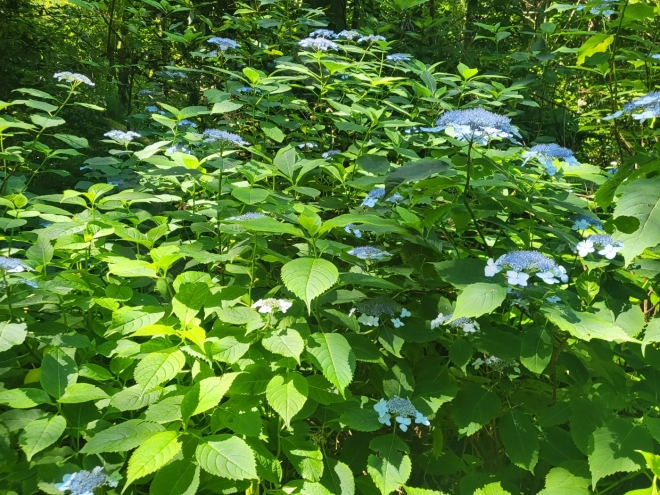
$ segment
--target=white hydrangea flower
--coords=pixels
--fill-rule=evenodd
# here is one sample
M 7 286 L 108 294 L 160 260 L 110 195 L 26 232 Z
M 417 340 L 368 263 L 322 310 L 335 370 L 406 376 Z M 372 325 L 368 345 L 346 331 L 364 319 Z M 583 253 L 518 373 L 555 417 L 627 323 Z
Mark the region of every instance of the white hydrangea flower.
M 404 326 L 404 324 L 399 318 L 395 318 L 391 320 L 395 328 L 399 328 Z
M 529 276 L 528 274 L 522 272 L 518 272 L 513 270 L 508 270 L 506 274 L 509 284 L 513 285 L 517 285 L 522 287 L 526 287 Z
M 556 283 L 559 283 L 559 279 L 555 278 L 554 274 L 550 271 L 545 271 L 547 272 L 539 272 L 535 275 L 540 278 L 546 283 L 550 285 L 552 285 Z
M 430 426 L 430 422 L 429 422 L 428 418 L 418 411 L 416 413 L 415 420 L 414 420 L 416 424 L 421 424 L 425 426 Z
M 585 240 L 578 243 L 576 247 L 577 249 L 578 255 L 581 257 L 585 257 L 590 253 L 594 252 L 595 250 L 593 243 L 589 240 Z
M 402 308 L 400 316 L 400 318 L 410 317 L 411 315 L 411 314 L 406 308 Z
M 284 300 L 272 298 L 266 299 L 261 299 L 256 302 L 250 307 L 254 309 L 258 309 L 258 312 L 263 314 L 272 313 L 276 310 L 280 310 L 282 313 L 286 313 L 293 305 L 291 302 Z
M 485 268 L 485 276 L 489 277 L 493 277 L 496 273 L 499 273 L 502 269 L 501 267 L 496 264 L 493 258 L 489 258 L 487 262 L 487 266 Z
M 557 296 L 551 296 L 547 298 L 546 297 L 546 302 L 547 301 L 553 304 L 557 304 L 555 303 L 562 301 L 560 300 L 562 299 Z
M 358 318 L 358 322 L 359 322 L 366 326 L 378 326 L 379 324 L 379 319 L 377 316 L 373 316 L 365 314 L 363 314 Z
M 406 432 L 409 426 L 411 425 L 412 421 L 411 419 L 407 417 L 397 416 L 396 418 L 396 422 L 399 423 L 399 426 L 402 431 Z

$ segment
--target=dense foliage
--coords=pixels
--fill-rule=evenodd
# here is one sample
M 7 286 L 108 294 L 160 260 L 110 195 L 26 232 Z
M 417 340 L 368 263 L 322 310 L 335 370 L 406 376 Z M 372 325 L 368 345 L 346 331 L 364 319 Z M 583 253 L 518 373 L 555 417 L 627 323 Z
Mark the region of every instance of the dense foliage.
M 0 207 L 2 294 L 0 298 L 0 494 L 209 494 L 350 495 L 657 494 L 660 460 L 660 300 L 660 149 L 655 122 L 660 115 L 658 24 L 660 9 L 655 3 L 604 0 L 583 4 L 532 5 L 496 0 L 488 3 L 397 0 L 329 5 L 272 0 L 239 3 L 73 1 L 46 7 L 20 1 L 8 3 L 0 96 Z

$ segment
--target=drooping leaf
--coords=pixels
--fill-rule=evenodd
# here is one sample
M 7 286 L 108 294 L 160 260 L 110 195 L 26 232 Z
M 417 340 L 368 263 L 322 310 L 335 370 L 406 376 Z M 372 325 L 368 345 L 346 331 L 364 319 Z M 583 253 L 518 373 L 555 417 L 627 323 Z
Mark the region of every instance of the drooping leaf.
M 367 465 L 367 470 L 376 486 L 380 491 L 382 495 L 388 495 L 399 488 L 406 483 L 409 478 L 412 471 L 412 466 L 407 445 L 396 435 L 392 434 L 374 438 L 370 443 L 370 448 L 376 451 L 378 455 L 369 455 Z
M 457 299 L 452 321 L 462 317 L 473 318 L 490 313 L 499 307 L 506 297 L 506 288 L 497 284 L 479 283 L 475 283 L 466 287 L 459 295 Z
M 77 381 L 78 371 L 76 362 L 66 351 L 59 347 L 55 347 L 49 352 L 44 357 L 41 368 L 41 382 L 42 388 L 52 396 L 59 399 L 64 393 L 66 388 Z
M 6 351 L 11 348 L 24 342 L 27 335 L 27 325 L 23 323 L 0 322 L 0 352 Z
M 19 444 L 27 457 L 29 462 L 35 454 L 42 451 L 57 441 L 65 431 L 66 427 L 66 421 L 63 416 L 55 415 L 48 418 L 38 419 L 27 424 L 19 437 Z
M 453 417 L 454 421 L 458 427 L 460 433 L 470 436 L 478 431 L 493 419 L 498 416 L 501 410 L 501 403 L 499 397 L 493 391 L 478 386 L 471 385 L 460 388 L 455 400 L 453 402 Z
M 122 452 L 134 449 L 156 433 L 165 430 L 162 426 L 155 422 L 138 419 L 134 419 L 125 421 L 99 432 L 88 441 L 81 450 L 82 453 L 90 455 L 105 452 Z
M 288 289 L 305 302 L 311 312 L 311 301 L 328 290 L 337 282 L 339 274 L 336 266 L 332 263 L 323 259 L 303 258 L 299 258 L 285 264 L 282 268 L 281 275 L 283 281 Z
M 290 372 L 283 375 L 277 375 L 272 378 L 268 384 L 266 391 L 266 398 L 271 406 L 283 419 L 286 425 L 290 426 L 291 419 L 303 408 L 308 396 L 308 386 L 307 382 L 303 376 L 296 372 Z
M 538 460 L 539 448 L 538 431 L 532 422 L 526 414 L 517 410 L 512 410 L 505 414 L 500 421 L 500 436 L 511 462 L 517 466 L 533 473 Z
M 240 373 L 226 373 L 219 377 L 211 377 L 203 379 L 192 387 L 186 394 L 181 405 L 181 410 L 185 422 L 191 417 L 211 409 L 219 404 L 222 398 L 229 389 L 233 382 Z
M 344 336 L 338 333 L 315 333 L 310 336 L 307 343 L 307 350 L 312 356 L 315 364 L 328 380 L 336 386 L 342 394 L 347 386 L 351 383 L 355 369 L 356 359 L 349 343 Z

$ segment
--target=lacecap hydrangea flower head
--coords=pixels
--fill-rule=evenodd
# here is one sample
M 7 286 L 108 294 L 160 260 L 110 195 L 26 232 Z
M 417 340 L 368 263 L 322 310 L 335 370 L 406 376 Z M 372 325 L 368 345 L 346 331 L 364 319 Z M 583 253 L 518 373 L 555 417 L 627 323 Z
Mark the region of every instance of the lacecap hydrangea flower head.
M 241 47 L 241 45 L 235 41 L 227 38 L 217 37 L 213 37 L 209 39 L 206 42 L 217 45 L 221 51 L 225 51 L 229 49 L 236 49 Z
M 314 38 L 319 38 L 333 39 L 338 37 L 338 34 L 331 30 L 325 29 L 317 29 L 309 34 L 309 37 Z
M 141 135 L 135 132 L 131 131 L 126 132 L 118 130 L 113 130 L 104 134 L 105 137 L 107 137 L 124 146 L 128 145 L 134 139 L 141 137 Z
M 379 199 L 385 195 L 385 189 L 381 187 L 370 190 L 360 205 L 364 207 L 371 208 L 375 206 Z M 385 201 L 397 204 L 405 198 L 396 191 L 395 194 L 388 197 Z
M 322 37 L 314 38 L 309 37 L 299 41 L 298 44 L 301 48 L 312 48 L 318 51 L 326 51 L 331 50 L 338 51 L 338 45 L 334 42 Z
M 63 72 L 55 73 L 53 77 L 57 79 L 60 82 L 64 81 L 70 83 L 75 86 L 81 84 L 85 84 L 93 87 L 95 84 L 86 76 L 81 74 L 65 71 Z
M 217 142 L 226 143 L 230 143 L 235 145 L 246 146 L 250 144 L 241 138 L 238 134 L 232 133 L 227 131 L 214 129 L 208 129 L 203 132 L 204 142 L 207 143 Z
M 107 485 L 112 488 L 117 487 L 119 482 L 107 476 L 104 472 L 103 467 L 97 466 L 91 472 L 84 470 L 74 473 L 65 475 L 61 484 L 56 482 L 55 487 L 62 492 L 68 492 L 72 495 L 94 495 L 94 490 Z
M 554 143 L 549 144 L 539 144 L 524 152 L 522 156 L 525 158 L 524 165 L 532 158 L 534 158 L 540 162 L 544 167 L 549 175 L 555 175 L 557 169 L 554 165 L 554 161 L 556 160 L 568 166 L 580 166 L 580 164 L 575 157 L 572 150 L 560 146 Z
M 419 129 L 424 132 L 437 132 L 451 128 L 455 139 L 466 142 L 470 142 L 482 145 L 487 145 L 490 140 L 494 138 L 507 139 L 515 143 L 519 143 L 516 138 L 522 138 L 516 127 L 511 124 L 511 119 L 507 117 L 499 115 L 481 108 L 474 109 L 455 110 L 444 113 L 436 122 L 435 127 L 430 128 L 422 127 Z
M 444 315 L 441 313 L 430 323 L 431 329 L 435 329 L 442 325 L 449 324 L 447 325 L 453 328 L 460 328 L 463 332 L 467 334 L 479 332 L 481 326 L 475 321 L 465 317 L 458 318 L 454 321 L 450 321 L 454 315 L 452 311 L 448 315 Z
M 363 260 L 370 260 L 380 261 L 387 257 L 393 256 L 392 254 L 386 251 L 370 246 L 363 246 L 354 248 L 348 251 L 348 254 L 356 257 Z
M 579 242 L 576 246 L 576 249 L 580 257 L 585 257 L 596 250 L 596 246 L 600 248 L 598 254 L 610 260 L 616 257 L 617 253 L 622 250 L 624 246 L 623 242 L 614 240 L 611 236 L 604 234 L 598 234 L 596 235 L 591 235 L 583 241 Z
M 603 118 L 603 120 L 609 120 L 620 117 L 625 114 L 629 114 L 636 120 L 643 122 L 648 119 L 651 119 L 660 116 L 660 91 L 651 92 L 644 96 L 636 99 L 624 105 L 623 109 Z
M 19 259 L 0 256 L 0 269 L 7 273 L 18 273 L 23 272 L 29 269 L 26 265 L 24 265 L 23 261 Z
M 592 228 L 598 231 L 603 231 L 603 225 L 601 221 L 597 219 L 585 215 L 579 214 L 571 218 L 574 222 L 572 229 L 577 231 L 586 230 Z
M 361 313 L 357 321 L 366 326 L 378 326 L 380 323 L 379 318 L 384 315 L 390 317 L 393 325 L 397 328 L 404 326 L 404 323 L 400 320 L 411 316 L 411 312 L 394 301 L 390 299 L 382 297 L 378 297 L 370 299 L 366 299 L 357 303 L 355 307 L 349 313 L 349 317 L 354 315 L 357 311 Z
M 282 313 L 286 313 L 291 307 L 294 304 L 286 300 L 271 298 L 261 299 L 252 304 L 251 308 L 258 309 L 258 313 L 272 313 L 277 310 L 281 311 Z
M 382 424 L 392 426 L 391 419 L 394 415 L 396 422 L 401 430 L 405 432 L 412 423 L 413 419 L 416 424 L 420 424 L 426 426 L 430 426 L 429 420 L 421 413 L 417 410 L 408 398 L 403 398 L 396 396 L 388 400 L 382 399 L 373 406 L 379 416 L 378 421 Z
M 559 265 L 552 259 L 536 251 L 517 251 L 502 255 L 495 261 L 490 257 L 485 268 L 485 276 L 491 277 L 505 269 L 508 283 L 515 286 L 526 287 L 529 279 L 530 275 L 535 275 L 546 283 L 551 285 L 561 282 L 567 282 L 568 278 L 566 270 L 563 266 Z

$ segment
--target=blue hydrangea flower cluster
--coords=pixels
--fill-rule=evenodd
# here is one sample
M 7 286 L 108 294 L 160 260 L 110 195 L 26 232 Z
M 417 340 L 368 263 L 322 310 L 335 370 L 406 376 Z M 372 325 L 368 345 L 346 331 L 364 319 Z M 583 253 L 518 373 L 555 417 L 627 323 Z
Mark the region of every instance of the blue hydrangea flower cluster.
M 386 60 L 390 62 L 406 62 L 411 60 L 411 58 L 407 55 L 399 53 L 395 53 L 397 54 L 391 54 L 386 56 Z
M 571 230 L 585 230 L 591 228 L 602 231 L 604 226 L 600 220 L 584 215 L 580 214 L 572 217 L 574 223 Z
M 104 134 L 105 137 L 108 137 L 118 143 L 125 146 L 129 144 L 133 139 L 139 138 L 142 136 L 136 132 L 130 131 L 125 132 L 118 130 L 113 130 Z
M 514 137 L 522 138 L 515 126 L 511 125 L 511 119 L 491 112 L 481 108 L 476 109 L 456 110 L 444 113 L 436 122 L 435 127 L 429 128 L 423 127 L 419 129 L 424 132 L 438 132 L 448 128 L 452 128 L 455 138 L 465 142 L 471 142 L 483 145 L 487 145 L 490 140 L 494 138 L 498 138 L 507 139 L 515 143 L 519 143 Z
M 392 254 L 386 251 L 370 246 L 363 246 L 354 248 L 348 251 L 348 254 L 356 257 L 363 260 L 370 260 L 380 261 L 387 257 L 393 256 Z
M 64 72 L 55 73 L 53 77 L 56 78 L 60 82 L 64 81 L 65 82 L 70 83 L 75 86 L 81 84 L 85 84 L 93 87 L 95 84 L 86 76 L 78 73 L 74 73 L 66 71 Z
M 317 29 L 309 34 L 309 37 L 314 38 L 320 37 L 321 38 L 334 39 L 338 37 L 338 34 L 331 30 L 325 29 Z
M 342 38 L 344 38 L 352 41 L 354 39 L 360 36 L 360 33 L 356 31 L 350 30 L 343 30 L 339 33 L 338 33 L 337 37 Z
M 385 192 L 385 188 L 375 188 L 369 192 L 362 202 L 361 206 L 370 208 L 374 207 L 380 198 L 384 196 Z M 395 194 L 387 198 L 386 201 L 397 204 L 403 200 L 403 196 L 396 192 Z
M 226 218 L 225 220 L 230 221 L 243 221 L 256 219 L 266 217 L 266 215 L 261 213 L 253 212 L 249 212 L 238 216 L 234 216 Z
M 158 107 L 151 105 L 146 107 L 145 106 L 145 111 L 149 113 L 155 113 L 159 111 Z
M 620 0 L 605 0 L 604 2 L 597 5 L 590 9 L 590 14 L 595 15 L 602 15 L 606 17 L 610 17 L 617 12 L 613 7 Z M 584 10 L 585 6 L 581 5 L 576 8 L 577 11 L 580 11 Z
M 142 97 L 151 95 L 155 94 L 153 90 L 146 89 L 142 89 L 137 92 L 137 96 L 140 97 Z
M 311 142 L 305 142 L 307 143 L 302 143 L 297 145 L 298 148 L 301 149 L 305 149 L 310 150 L 316 148 L 316 144 Z
M 543 144 L 536 145 L 529 150 L 524 152 L 522 156 L 525 158 L 524 165 L 532 158 L 536 158 L 544 167 L 549 175 L 556 175 L 557 169 L 553 163 L 555 159 L 562 162 L 569 166 L 580 166 L 580 164 L 574 156 L 573 150 L 568 149 L 560 146 L 555 143 Z
M 508 267 L 506 274 L 508 283 L 515 286 L 526 287 L 531 272 L 546 283 L 552 285 L 561 282 L 567 282 L 568 278 L 566 270 L 563 266 L 558 265 L 551 259 L 537 251 L 519 251 L 504 254 L 495 261 L 490 257 L 485 268 L 485 276 L 491 277 Z
M 19 259 L 0 256 L 0 268 L 7 273 L 18 273 L 26 271 L 29 268 L 24 265 L 23 261 Z
M 180 121 L 179 121 L 177 125 L 180 127 L 184 127 L 185 126 L 193 128 L 196 128 L 197 126 L 198 125 L 188 119 L 184 119 Z
M 480 330 L 479 324 L 475 321 L 466 317 L 462 317 L 450 322 L 453 316 L 453 312 L 451 312 L 446 316 L 441 313 L 433 320 L 431 321 L 430 326 L 432 330 L 446 324 L 453 328 L 460 328 L 465 334 L 475 333 Z
M 506 368 L 513 367 L 515 372 L 520 372 L 518 364 L 515 360 L 507 358 L 505 359 L 499 358 L 495 356 L 488 356 L 485 360 L 481 358 L 477 358 L 472 364 L 472 365 L 477 371 L 481 366 L 485 365 L 489 367 L 496 372 L 503 372 Z
M 415 424 L 421 424 L 425 426 L 430 426 L 430 423 L 426 417 L 415 408 L 408 398 L 403 398 L 397 396 L 386 401 L 383 399 L 373 406 L 375 411 L 379 414 L 379 422 L 388 426 L 392 426 L 391 421 L 392 416 L 396 416 L 395 420 L 401 430 L 405 432 L 412 423 L 413 417 Z
M 186 154 L 192 154 L 192 152 L 187 148 L 181 145 L 173 145 L 169 147 L 165 150 L 166 155 L 167 154 L 172 154 L 176 152 L 180 152 Z
M 62 482 L 55 484 L 55 487 L 62 492 L 70 492 L 71 495 L 93 495 L 95 489 L 106 485 L 113 488 L 118 486 L 118 482 L 108 477 L 103 471 L 103 467 L 97 466 L 91 472 L 83 470 L 75 473 L 65 475 Z
M 660 116 L 660 91 L 655 92 L 651 92 L 644 96 L 636 99 L 624 105 L 623 109 L 603 118 L 603 120 L 611 120 L 619 117 L 625 114 L 629 114 L 636 120 L 643 122 L 648 119 L 651 119 Z
M 235 90 L 235 91 L 239 93 L 248 94 L 262 94 L 262 91 L 259 89 L 255 89 L 248 86 L 244 86 L 242 87 Z
M 348 234 L 353 234 L 355 237 L 360 238 L 362 237 L 362 232 L 358 229 L 357 229 L 355 225 L 351 223 L 345 226 L 344 229 Z
M 370 34 L 371 35 L 366 35 L 359 38 L 357 41 L 359 44 L 367 42 L 370 44 L 379 41 L 385 42 L 386 38 L 380 35 L 376 35 Z
M 250 144 L 241 138 L 238 134 L 232 133 L 227 131 L 214 129 L 208 129 L 203 132 L 204 141 L 205 143 L 220 142 L 227 142 L 235 145 L 242 146 L 246 146 Z
M 241 45 L 235 41 L 227 38 L 217 37 L 213 37 L 209 39 L 206 42 L 217 45 L 221 51 L 225 51 L 229 49 L 236 49 L 241 47 Z
M 617 253 L 623 249 L 624 243 L 620 241 L 615 241 L 611 236 L 604 234 L 598 234 L 594 235 L 591 235 L 583 241 L 579 242 L 576 247 L 579 257 L 585 257 L 596 250 L 596 247 L 600 247 L 598 254 L 610 260 L 616 258 Z
M 312 48 L 318 51 L 326 51 L 331 50 L 338 51 L 338 46 L 336 43 L 325 38 L 309 38 L 309 37 L 299 41 L 298 44 L 301 48 Z
M 361 301 L 349 312 L 349 317 L 354 315 L 358 310 L 361 314 L 357 321 L 366 326 L 378 326 L 380 323 L 379 318 L 383 315 L 389 316 L 394 327 L 399 328 L 405 326 L 401 319 L 411 316 L 411 313 L 405 308 L 390 299 L 379 297 Z
M 325 152 L 322 154 L 322 158 L 327 159 L 337 154 L 339 154 L 343 151 L 334 149 L 333 150 L 329 150 Z

